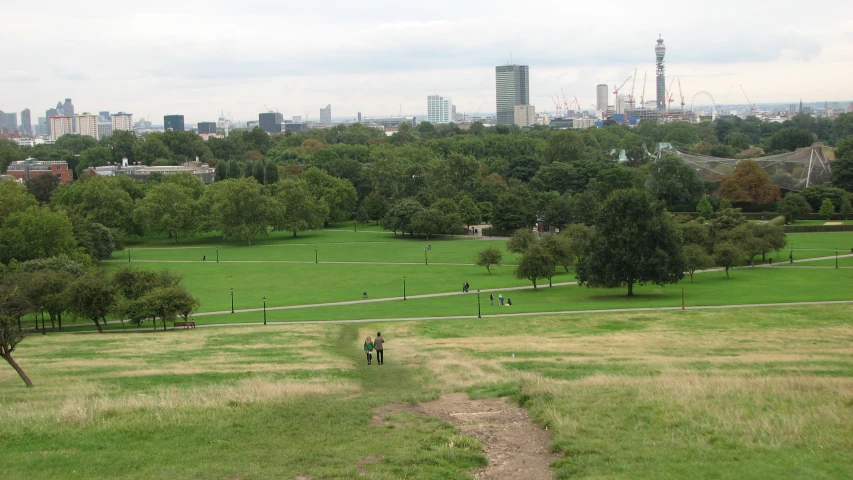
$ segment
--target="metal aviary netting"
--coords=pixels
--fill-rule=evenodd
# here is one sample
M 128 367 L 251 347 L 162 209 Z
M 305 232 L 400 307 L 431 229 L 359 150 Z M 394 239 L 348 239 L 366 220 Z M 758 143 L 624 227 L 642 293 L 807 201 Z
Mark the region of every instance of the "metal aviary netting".
M 802 148 L 790 153 L 749 159 L 756 162 L 768 173 L 771 182 L 783 189 L 795 191 L 801 191 L 811 185 L 821 185 L 829 183 L 831 170 L 822 143 L 815 143 L 810 147 Z M 664 143 L 658 145 L 657 154 L 658 159 L 663 154 L 670 154 L 678 156 L 686 163 L 694 167 L 700 179 L 712 182 L 718 182 L 726 175 L 734 171 L 735 166 L 743 160 L 700 155 L 675 148 L 669 144 Z

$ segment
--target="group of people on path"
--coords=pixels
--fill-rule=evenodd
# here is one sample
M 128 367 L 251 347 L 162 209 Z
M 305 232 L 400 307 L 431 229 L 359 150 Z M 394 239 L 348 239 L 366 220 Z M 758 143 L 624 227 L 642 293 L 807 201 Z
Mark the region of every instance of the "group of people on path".
M 373 351 L 376 351 L 377 364 L 381 366 L 384 362 L 384 339 L 381 335 L 381 332 L 377 332 L 377 335 L 375 339 L 371 339 L 371 337 L 367 336 L 364 342 L 364 350 L 366 354 L 368 366 L 372 364 L 373 355 Z

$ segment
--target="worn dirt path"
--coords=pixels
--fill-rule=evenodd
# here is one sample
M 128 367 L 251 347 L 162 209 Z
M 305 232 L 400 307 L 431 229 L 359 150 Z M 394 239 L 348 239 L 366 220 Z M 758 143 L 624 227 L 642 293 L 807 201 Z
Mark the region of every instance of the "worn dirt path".
M 550 467 L 560 456 L 549 451 L 550 436 L 547 431 L 541 429 L 532 422 L 524 409 L 513 404 L 502 398 L 492 398 L 472 400 L 464 392 L 441 396 L 437 401 L 401 407 L 411 411 L 440 418 L 457 426 L 463 434 L 476 437 L 483 443 L 484 451 L 489 460 L 489 465 L 475 474 L 475 478 L 485 480 L 497 479 L 506 480 L 536 480 L 553 479 L 553 474 Z

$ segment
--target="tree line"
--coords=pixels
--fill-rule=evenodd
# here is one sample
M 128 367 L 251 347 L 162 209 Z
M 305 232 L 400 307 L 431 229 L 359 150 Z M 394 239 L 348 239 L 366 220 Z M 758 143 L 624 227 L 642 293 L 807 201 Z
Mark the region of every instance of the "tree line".
M 48 321 L 51 328 L 62 330 L 64 316 L 93 322 L 100 333 L 109 318 L 118 318 L 123 327 L 125 319 L 138 326 L 150 320 L 156 331 L 158 319 L 165 331 L 168 322 L 175 322 L 178 317 L 187 322 L 200 303 L 181 284 L 182 277 L 167 270 L 157 272 L 129 267 L 119 269 L 113 276 L 108 275 L 105 270 L 87 264 L 84 260 L 63 255 L 25 261 L 6 268 L 0 275 L 0 356 L 17 371 L 27 386 L 34 384 L 13 358 L 12 353 L 19 342 L 28 334 L 46 331 Z M 22 318 L 33 314 L 36 319 L 34 328 L 23 325 Z
M 744 264 L 755 265 L 755 258 L 760 255 L 763 262 L 769 253 L 781 251 L 787 242 L 781 225 L 786 221 L 783 216 L 764 223 L 749 223 L 740 210 L 722 202 L 715 211 L 708 201 L 703 215 L 694 219 L 680 218 L 666 210 L 663 202 L 654 200 L 647 191 L 632 188 L 613 191 L 594 213 L 590 224 L 572 223 L 558 232 L 538 236 L 529 228 L 518 229 L 507 241 L 507 250 L 522 255 L 514 272 L 517 278 L 531 281 L 535 290 L 539 280 L 551 280 L 560 266 L 567 272 L 574 266 L 579 285 L 610 288 L 626 286 L 628 296 L 633 296 L 633 286 L 649 283 L 659 285 L 676 283 L 689 274 L 692 283 L 695 271 L 719 266 L 730 279 L 730 269 Z M 488 269 L 502 263 L 502 252 L 491 246 L 477 254 L 476 263 Z

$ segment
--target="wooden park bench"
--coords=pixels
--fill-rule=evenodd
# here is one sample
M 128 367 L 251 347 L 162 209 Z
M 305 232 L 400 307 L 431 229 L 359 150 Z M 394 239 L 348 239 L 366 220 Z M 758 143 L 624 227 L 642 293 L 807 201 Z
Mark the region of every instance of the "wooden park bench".
M 175 322 L 174 324 L 175 328 L 179 327 L 190 328 L 195 328 L 195 322 L 193 321 L 184 321 L 182 322 Z

